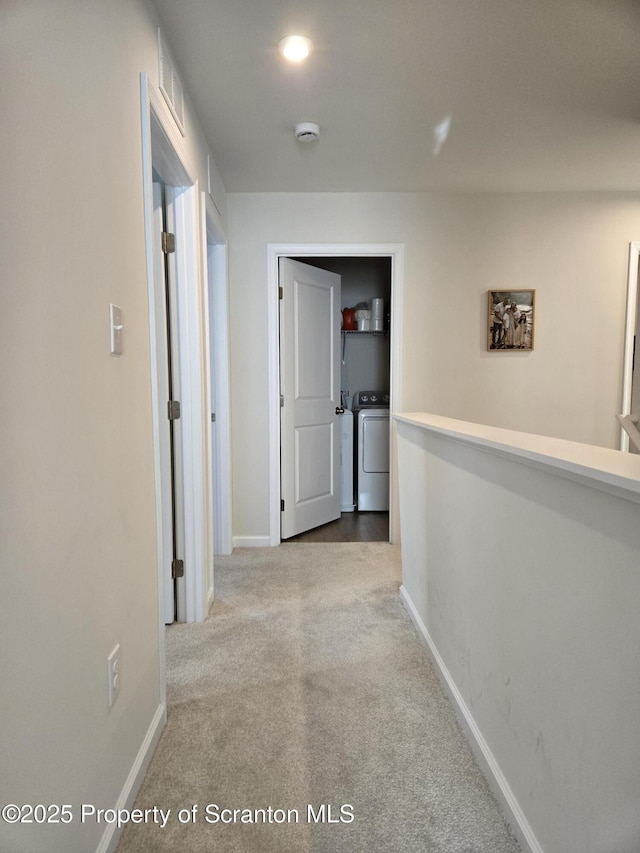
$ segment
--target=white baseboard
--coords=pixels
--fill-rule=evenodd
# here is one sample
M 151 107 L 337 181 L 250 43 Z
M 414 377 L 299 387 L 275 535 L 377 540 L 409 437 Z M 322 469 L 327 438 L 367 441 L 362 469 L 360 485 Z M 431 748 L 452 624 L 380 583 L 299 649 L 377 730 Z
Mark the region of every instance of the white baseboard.
M 166 722 L 166 707 L 160 704 L 156 711 L 143 742 L 115 806 L 116 809 L 131 809 L 148 768 Z M 114 853 L 118 844 L 123 828 L 118 829 L 115 824 L 110 824 L 104 831 L 96 853 Z
M 248 547 L 252 548 L 263 547 L 270 547 L 271 541 L 269 536 L 235 536 L 233 539 L 233 549 L 237 548 Z
M 492 792 L 500 804 L 522 849 L 528 853 L 544 853 L 532 830 L 495 757 L 489 747 L 427 630 L 404 585 L 399 590 L 400 598 L 415 626 L 438 670 L 443 684 L 452 701 L 456 715 L 467 736 L 476 757 L 484 772 Z

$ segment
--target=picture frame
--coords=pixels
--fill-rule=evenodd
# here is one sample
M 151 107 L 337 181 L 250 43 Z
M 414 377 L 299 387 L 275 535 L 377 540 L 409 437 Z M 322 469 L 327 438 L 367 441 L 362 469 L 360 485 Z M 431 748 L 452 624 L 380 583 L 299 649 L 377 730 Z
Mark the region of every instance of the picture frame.
M 531 352 L 534 348 L 535 314 L 535 290 L 488 290 L 487 350 L 493 352 Z

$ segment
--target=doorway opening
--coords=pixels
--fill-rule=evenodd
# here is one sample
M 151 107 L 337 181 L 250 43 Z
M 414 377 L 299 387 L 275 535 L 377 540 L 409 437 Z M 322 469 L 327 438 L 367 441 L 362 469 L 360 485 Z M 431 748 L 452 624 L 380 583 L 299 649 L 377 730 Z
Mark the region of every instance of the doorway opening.
M 340 339 L 339 387 L 340 403 L 351 413 L 361 401 L 360 393 L 374 391 L 385 395 L 388 462 L 388 510 L 358 509 L 357 485 L 354 481 L 354 498 L 336 520 L 286 541 L 399 541 L 399 520 L 397 506 L 397 478 L 394 461 L 395 433 L 391 414 L 401 410 L 400 354 L 404 253 L 402 244 L 347 244 L 297 245 L 268 245 L 270 377 L 270 544 L 275 545 L 283 541 L 281 529 L 281 375 L 279 275 L 279 260 L 286 258 L 339 275 L 344 282 L 339 309 L 356 307 L 371 312 L 371 299 L 383 301 L 382 329 L 341 330 L 339 318 L 338 332 Z M 353 467 L 347 456 L 343 470 Z
M 359 476 L 359 462 L 363 457 L 360 445 L 368 434 L 359 422 L 361 396 L 378 396 L 378 406 L 387 406 L 390 396 L 391 372 L 390 329 L 392 287 L 391 258 L 387 256 L 305 257 L 292 258 L 312 266 L 338 274 L 341 279 L 340 314 L 348 319 L 341 321 L 340 362 L 340 402 L 345 411 L 341 417 L 340 478 L 340 518 L 282 541 L 301 542 L 389 541 L 389 447 L 388 424 L 378 418 L 383 432 L 382 441 L 373 446 L 377 457 L 373 461 L 376 494 L 372 495 L 363 482 L 367 474 Z M 352 311 L 370 315 L 359 320 L 347 313 Z M 377 318 L 372 318 L 374 299 Z
M 207 615 L 213 588 L 212 481 L 210 420 L 211 412 L 209 379 L 210 369 L 208 327 L 207 239 L 203 232 L 206 219 L 197 178 L 189 169 L 182 136 L 171 120 L 161 95 L 143 72 L 140 77 L 144 202 L 150 335 L 151 389 L 153 417 L 159 605 L 161 688 L 164 695 L 164 625 L 171 617 L 173 547 L 171 529 L 172 505 L 169 420 L 179 421 L 179 461 L 175 462 L 176 516 L 182 531 L 180 559 L 184 561 L 184 576 L 177 579 L 177 621 L 202 621 Z M 154 180 L 164 184 L 169 225 L 175 237 L 164 237 L 175 279 L 175 301 L 172 363 L 180 408 L 169 403 L 166 342 L 167 336 L 165 292 L 158 272 L 165 266 L 159 254 L 156 227 L 160 220 L 154 209 Z

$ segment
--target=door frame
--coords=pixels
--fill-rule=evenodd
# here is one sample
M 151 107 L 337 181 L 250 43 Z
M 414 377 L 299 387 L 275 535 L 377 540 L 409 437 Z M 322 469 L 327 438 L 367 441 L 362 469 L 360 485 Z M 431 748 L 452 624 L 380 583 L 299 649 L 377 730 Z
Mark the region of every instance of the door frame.
M 207 438 L 205 413 L 210 411 L 208 365 L 205 342 L 207 296 L 201 261 L 198 181 L 187 168 L 184 142 L 162 97 L 144 72 L 140 74 L 141 108 L 142 166 L 147 285 L 149 305 L 149 325 L 156 509 L 156 531 L 158 562 L 158 598 L 162 696 L 164 702 L 166 692 L 164 638 L 164 564 L 171 557 L 165 550 L 162 523 L 171 496 L 163 485 L 161 451 L 166 431 L 160 422 L 167 403 L 160 399 L 158 378 L 166 367 L 159 358 L 158 335 L 158 310 L 154 278 L 153 226 L 153 168 L 157 171 L 167 186 L 175 188 L 174 203 L 177 244 L 176 271 L 180 296 L 179 313 L 179 349 L 182 420 L 183 491 L 185 546 L 184 609 L 178 616 L 179 621 L 202 621 L 208 613 L 208 586 L 205 575 L 206 556 L 212 552 L 210 525 L 206 512 L 211 503 L 206 499 L 210 485 L 210 443 Z
M 634 340 L 636 332 L 636 326 L 638 319 L 638 283 L 640 258 L 640 241 L 634 241 L 629 244 L 628 279 L 624 345 L 621 415 L 627 415 L 631 412 L 634 351 Z M 629 451 L 629 438 L 625 430 L 621 427 L 620 449 L 625 452 Z
M 281 543 L 280 520 L 280 364 L 279 341 L 279 257 L 309 258 L 318 257 L 388 257 L 391 261 L 390 398 L 390 415 L 402 411 L 402 372 L 401 368 L 404 276 L 404 243 L 281 244 L 269 243 L 267 249 L 268 323 L 268 365 L 269 387 L 268 403 L 269 433 L 269 545 L 275 546 Z M 391 426 L 390 487 L 390 543 L 399 544 L 400 532 L 398 500 L 397 467 L 395 463 L 395 426 L 392 418 Z

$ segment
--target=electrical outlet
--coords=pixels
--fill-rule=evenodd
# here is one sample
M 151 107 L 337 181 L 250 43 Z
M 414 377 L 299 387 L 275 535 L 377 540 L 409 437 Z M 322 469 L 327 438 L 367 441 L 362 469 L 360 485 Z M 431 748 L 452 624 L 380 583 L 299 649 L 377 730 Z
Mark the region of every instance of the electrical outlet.
M 115 702 L 119 694 L 121 681 L 121 673 L 120 675 L 121 663 L 120 647 L 118 643 L 107 657 L 108 697 L 108 707 L 111 708 Z

